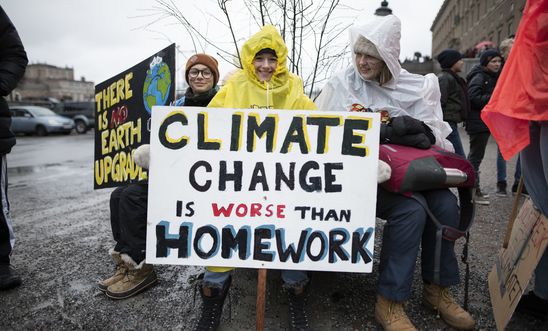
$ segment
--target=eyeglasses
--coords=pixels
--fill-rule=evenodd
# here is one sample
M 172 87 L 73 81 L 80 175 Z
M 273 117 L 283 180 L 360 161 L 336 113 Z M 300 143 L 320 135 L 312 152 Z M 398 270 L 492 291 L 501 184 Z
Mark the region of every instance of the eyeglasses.
M 211 70 L 207 69 L 200 70 L 196 69 L 191 69 L 189 72 L 189 77 L 192 78 L 197 78 L 200 73 L 204 79 L 208 79 L 212 77 L 212 74 Z

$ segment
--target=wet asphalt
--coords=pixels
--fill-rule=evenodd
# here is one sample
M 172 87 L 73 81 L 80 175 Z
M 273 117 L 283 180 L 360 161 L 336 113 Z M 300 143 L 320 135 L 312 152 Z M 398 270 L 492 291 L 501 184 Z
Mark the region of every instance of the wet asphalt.
M 18 144 L 8 156 L 9 196 L 17 243 L 11 260 L 24 281 L 20 288 L 0 293 L 0 330 L 190 330 L 195 323 L 200 305 L 200 298 L 190 282 L 202 268 L 181 266 L 156 265 L 159 282 L 156 286 L 135 297 L 121 301 L 113 301 L 96 289 L 96 282 L 113 271 L 113 266 L 107 252 L 113 245 L 110 229 L 108 201 L 111 189 L 93 190 L 93 131 L 82 135 L 35 137 L 18 137 Z M 506 197 L 495 197 L 495 182 L 496 146 L 491 139 L 480 171 L 484 190 L 490 194 L 491 205 L 478 207 L 470 244 L 470 269 L 469 310 L 476 320 L 478 330 L 496 330 L 489 298 L 487 277 L 504 236 L 513 201 L 511 193 Z M 312 328 L 316 330 L 381 330 L 374 320 L 375 285 L 377 280 L 378 261 L 376 257 L 372 274 L 313 272 L 308 307 Z M 251 269 L 237 269 L 234 274 L 234 280 L 224 311 L 221 330 L 253 330 L 255 326 L 256 271 Z M 287 301 L 281 289 L 279 271 L 272 270 L 268 273 L 265 329 L 270 330 L 287 330 Z M 441 319 L 421 306 L 420 261 L 416 269 L 412 296 L 405 308 L 410 318 L 419 330 L 452 330 Z M 506 330 L 548 330 L 548 324 L 520 315 L 515 315 Z M 375 254 L 378 255 L 383 222 L 378 220 Z M 509 186 L 513 183 L 514 159 L 508 163 Z M 454 293 L 459 302 L 463 302 L 463 288 L 455 288 Z M 462 132 L 465 149 L 469 150 L 466 134 Z M 462 249 L 461 240 L 456 246 L 459 256 Z M 461 262 L 461 278 L 464 278 L 464 266 Z

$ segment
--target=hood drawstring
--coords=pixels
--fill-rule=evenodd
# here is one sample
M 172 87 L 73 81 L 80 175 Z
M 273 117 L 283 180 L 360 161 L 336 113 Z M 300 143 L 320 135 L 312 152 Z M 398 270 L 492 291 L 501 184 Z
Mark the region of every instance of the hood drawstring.
M 270 109 L 269 98 L 269 83 L 268 81 L 264 82 L 266 83 L 266 103 L 267 109 Z

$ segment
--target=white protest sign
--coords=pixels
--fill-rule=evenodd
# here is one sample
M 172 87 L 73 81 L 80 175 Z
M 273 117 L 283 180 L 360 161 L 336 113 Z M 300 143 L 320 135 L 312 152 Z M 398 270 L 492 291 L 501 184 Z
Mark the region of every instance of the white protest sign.
M 379 114 L 296 110 L 222 109 L 187 107 L 153 107 L 152 115 L 148 218 L 146 259 L 148 263 L 260 268 L 360 272 L 371 272 L 373 258 L 380 118 Z

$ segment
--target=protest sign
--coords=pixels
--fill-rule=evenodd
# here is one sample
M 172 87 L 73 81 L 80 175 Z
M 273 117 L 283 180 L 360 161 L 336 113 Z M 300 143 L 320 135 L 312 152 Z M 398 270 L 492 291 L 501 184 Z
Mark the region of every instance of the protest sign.
M 298 110 L 224 109 L 185 107 L 154 107 L 151 134 L 151 152 L 146 259 L 148 263 L 332 271 L 371 272 L 373 257 L 380 119 L 377 113 L 326 112 Z
M 168 105 L 174 100 L 175 90 L 175 43 L 164 49 L 129 69 L 95 86 L 95 115 L 96 119 L 95 136 L 94 171 L 94 189 L 119 186 L 134 181 L 145 180 L 148 172 L 134 163 L 132 155 L 134 149 L 143 144 L 149 143 L 150 135 L 150 115 L 153 105 Z
M 489 275 L 488 282 L 495 321 L 498 330 L 504 330 L 512 315 L 521 297 L 528 285 L 534 270 L 545 250 L 548 243 L 548 218 L 535 209 L 529 198 L 522 206 L 513 226 L 508 247 L 500 251 L 498 258 Z

